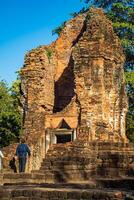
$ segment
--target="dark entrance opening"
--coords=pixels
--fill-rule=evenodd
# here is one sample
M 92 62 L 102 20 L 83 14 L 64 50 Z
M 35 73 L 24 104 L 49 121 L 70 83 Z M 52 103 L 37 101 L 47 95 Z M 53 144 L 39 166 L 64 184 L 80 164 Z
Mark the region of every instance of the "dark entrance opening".
M 53 111 L 54 113 L 62 111 L 71 101 L 75 94 L 75 90 L 74 92 L 75 86 L 75 78 L 73 69 L 74 67 L 74 62 L 72 56 L 71 56 L 67 67 L 64 70 L 62 74 L 59 79 L 55 82 L 54 90 L 55 94 L 54 106 Z
M 57 141 L 57 143 L 64 143 L 72 141 L 71 140 L 71 134 L 66 134 L 62 135 L 56 135 Z

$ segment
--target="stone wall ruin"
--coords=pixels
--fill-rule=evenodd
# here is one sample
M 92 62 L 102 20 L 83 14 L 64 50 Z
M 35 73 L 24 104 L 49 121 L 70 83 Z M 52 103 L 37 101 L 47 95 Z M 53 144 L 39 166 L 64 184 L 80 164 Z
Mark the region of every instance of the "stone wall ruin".
M 92 8 L 85 13 L 77 15 L 77 16 L 66 23 L 64 28 L 57 40 L 48 46 L 41 46 L 32 50 L 26 55 L 24 65 L 21 71 L 21 80 L 22 100 L 24 115 L 24 136 L 31 147 L 33 151 L 33 156 L 30 164 L 29 169 L 38 169 L 43 158 L 44 158 L 46 145 L 45 136 L 50 130 L 56 130 L 60 122 L 64 119 L 66 122 L 76 134 L 77 140 L 98 140 L 107 141 L 111 139 L 114 141 L 126 141 L 125 130 L 125 118 L 127 110 L 127 101 L 124 77 L 123 66 L 125 58 L 123 52 L 120 42 L 113 30 L 111 22 L 107 19 L 102 10 Z

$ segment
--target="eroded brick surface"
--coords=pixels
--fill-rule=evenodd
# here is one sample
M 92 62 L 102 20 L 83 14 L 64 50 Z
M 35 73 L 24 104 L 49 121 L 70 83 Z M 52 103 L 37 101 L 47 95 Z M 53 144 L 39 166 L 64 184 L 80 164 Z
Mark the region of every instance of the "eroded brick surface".
M 100 174 L 104 175 L 113 173 L 115 175 L 115 170 L 117 167 L 122 170 L 122 174 L 127 172 L 129 167 L 133 170 L 133 156 L 123 154 L 127 149 L 121 145 L 112 156 L 112 147 L 115 151 L 115 145 L 121 143 L 123 146 L 127 141 L 125 133 L 125 118 L 127 110 L 127 101 L 124 78 L 123 66 L 125 58 L 123 52 L 120 42 L 113 30 L 111 22 L 105 16 L 102 10 L 92 8 L 84 14 L 81 14 L 67 22 L 59 38 L 54 42 L 47 46 L 41 46 L 30 51 L 25 57 L 24 67 L 21 70 L 21 88 L 22 96 L 24 129 L 23 134 L 32 151 L 32 155 L 27 165 L 28 171 L 35 170 L 42 170 L 42 160 L 46 155 L 46 164 L 48 159 L 50 163 L 54 157 L 61 162 L 56 169 L 64 165 L 64 159 L 71 162 L 66 166 L 67 170 L 74 169 L 71 179 L 77 176 L 77 172 L 80 168 L 80 175 L 84 176 Z M 64 118 L 69 127 L 73 130 L 76 135 L 76 140 L 64 145 L 57 145 L 53 147 L 52 135 Z M 48 172 L 45 168 L 51 178 L 54 176 L 53 169 Z M 10 153 L 10 146 L 5 151 L 5 155 Z M 115 164 L 117 160 L 120 160 L 122 167 Z M 105 142 L 110 145 L 107 152 Z M 48 144 L 48 149 L 52 146 L 47 154 L 46 147 Z M 131 147 L 128 146 L 128 152 L 131 152 Z M 88 147 L 84 147 L 90 144 L 92 148 Z M 101 169 L 105 166 L 105 172 Z M 127 158 L 127 162 L 125 164 L 125 158 Z M 83 167 L 86 171 L 83 173 Z M 82 162 L 86 163 L 83 166 Z M 121 156 L 119 153 L 121 150 Z

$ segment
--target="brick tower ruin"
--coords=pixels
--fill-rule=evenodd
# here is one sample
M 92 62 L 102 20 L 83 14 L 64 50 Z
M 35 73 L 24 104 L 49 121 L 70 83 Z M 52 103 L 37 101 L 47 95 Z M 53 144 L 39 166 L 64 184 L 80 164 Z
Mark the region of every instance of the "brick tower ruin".
M 105 16 L 102 10 L 92 8 L 85 13 L 79 15 L 67 22 L 58 39 L 49 46 L 41 46 L 32 50 L 26 55 L 24 66 L 21 70 L 21 87 L 23 110 L 23 135 L 30 147 L 32 154 L 28 164 L 27 173 L 6 173 L 0 174 L 0 184 L 4 184 L 0 188 L 1 200 L 17 199 L 50 200 L 67 200 L 96 199 L 111 200 L 134 199 L 129 197 L 134 195 L 134 145 L 128 142 L 125 133 L 125 118 L 127 110 L 127 98 L 125 88 L 123 65 L 125 59 L 120 42 L 113 30 L 111 22 Z M 9 162 L 9 154 L 14 153 L 15 145 L 6 148 L 4 152 L 5 158 Z
M 107 141 L 111 140 L 117 142 L 126 140 L 125 129 L 125 120 L 127 109 L 127 101 L 124 78 L 123 66 L 125 57 L 119 40 L 113 30 L 111 22 L 107 19 L 101 10 L 92 8 L 87 13 L 81 14 L 66 23 L 65 26 L 58 39 L 49 46 L 41 46 L 30 51 L 26 56 L 24 66 L 21 70 L 21 78 L 22 82 L 21 86 L 22 94 L 22 99 L 24 114 L 24 134 L 28 142 L 33 145 L 34 158 L 33 161 L 32 168 L 38 168 L 40 162 L 51 145 L 57 143 L 63 143 L 76 140 L 95 141 Z

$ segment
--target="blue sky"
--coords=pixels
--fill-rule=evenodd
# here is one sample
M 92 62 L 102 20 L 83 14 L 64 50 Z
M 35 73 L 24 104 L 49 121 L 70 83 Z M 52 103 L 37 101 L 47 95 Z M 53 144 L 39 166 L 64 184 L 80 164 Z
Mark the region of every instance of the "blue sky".
M 0 79 L 5 79 L 10 85 L 16 78 L 16 71 L 18 70 L 23 66 L 24 56 L 29 50 L 36 47 L 40 45 L 52 43 L 51 42 L 56 39 L 56 35 L 52 36 L 52 30 L 66 20 L 70 18 L 69 14 L 73 12 L 78 11 L 83 7 L 83 3 L 79 0 L 0 0 Z

